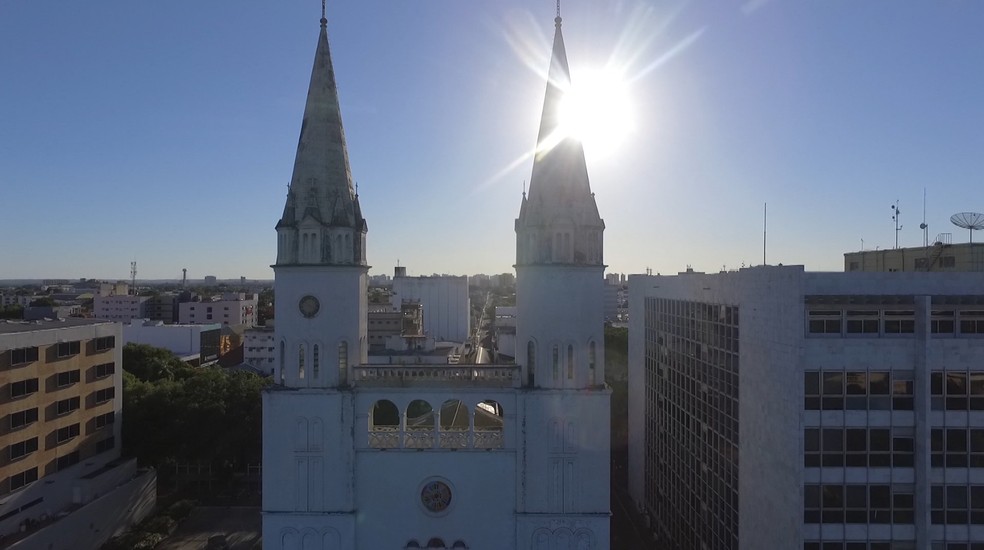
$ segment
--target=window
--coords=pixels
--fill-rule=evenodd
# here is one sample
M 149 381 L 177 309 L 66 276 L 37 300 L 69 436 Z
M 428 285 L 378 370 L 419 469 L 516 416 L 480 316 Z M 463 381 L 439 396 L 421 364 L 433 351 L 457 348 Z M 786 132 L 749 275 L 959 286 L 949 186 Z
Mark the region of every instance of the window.
M 320 352 L 319 345 L 315 344 L 312 351 L 312 374 L 314 379 L 318 379 L 319 375 L 320 363 Z
M 71 371 L 61 372 L 56 375 L 56 386 L 60 388 L 80 382 L 80 370 L 76 369 Z
M 70 342 L 62 342 L 57 344 L 57 357 L 61 358 L 79 354 L 81 350 L 80 341 L 74 341 Z
M 78 436 L 80 432 L 80 424 L 78 423 L 77 423 L 57 429 L 56 438 L 57 443 L 62 443 Z
M 972 524 L 979 525 L 984 524 L 984 485 L 932 485 L 931 490 L 931 520 L 933 524 L 956 524 L 961 525 Z
M 847 314 L 846 332 L 850 334 L 877 334 L 879 331 L 879 312 L 872 310 L 849 310 L 845 313 Z
M 984 311 L 960 311 L 960 321 L 959 325 L 961 334 L 984 334 Z
M 95 403 L 98 404 L 106 402 L 114 398 L 115 396 L 115 387 L 108 387 L 95 392 Z
M 99 352 L 115 348 L 115 336 L 108 336 L 94 339 L 94 347 L 95 351 Z
M 553 378 L 555 381 L 559 380 L 559 348 L 555 343 L 552 348 L 552 354 Z
M 529 387 L 534 385 L 535 378 L 536 356 L 535 344 L 533 340 L 529 340 L 527 346 L 527 363 L 528 383 Z
M 10 388 L 10 394 L 11 398 L 18 398 L 38 391 L 38 378 L 34 378 L 11 383 Z
M 13 461 L 38 450 L 38 440 L 37 436 L 29 439 L 10 445 L 9 450 L 9 460 Z
M 808 326 L 810 334 L 835 334 L 839 335 L 841 332 L 841 312 L 838 310 L 811 310 L 809 313 L 809 319 Z
M 567 377 L 570 381 L 574 379 L 574 357 L 573 346 L 569 344 L 567 352 Z
M 29 483 L 36 481 L 38 478 L 38 471 L 37 467 L 35 467 L 13 475 L 10 478 L 10 490 L 13 491 L 21 488 Z
M 12 349 L 10 352 L 11 356 L 11 360 L 10 362 L 12 366 L 37 361 L 39 357 L 39 352 L 38 347 L 29 347 L 27 348 Z
M 912 334 L 915 330 L 914 311 L 884 311 L 884 334 Z
M 107 363 L 96 365 L 94 369 L 94 374 L 97 379 L 106 377 L 111 375 L 115 373 L 115 363 Z
M 95 417 L 95 428 L 98 429 L 102 428 L 108 425 L 111 425 L 115 423 L 115 411 L 99 415 Z
M 16 412 L 10 415 L 10 429 L 17 429 L 37 421 L 38 419 L 38 408 L 35 408 L 25 410 Z
M 65 415 L 80 408 L 80 397 L 74 397 L 58 401 L 56 404 L 57 415 Z
M 305 379 L 305 345 L 301 344 L 298 351 L 298 379 Z
M 80 453 L 78 449 L 66 455 L 57 458 L 57 470 L 62 470 L 76 464 L 80 461 Z

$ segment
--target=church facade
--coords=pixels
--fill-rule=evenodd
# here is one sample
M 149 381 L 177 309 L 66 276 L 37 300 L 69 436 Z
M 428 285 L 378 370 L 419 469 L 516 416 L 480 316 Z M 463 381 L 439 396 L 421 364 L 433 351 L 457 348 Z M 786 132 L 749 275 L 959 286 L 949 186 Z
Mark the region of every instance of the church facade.
M 603 276 L 603 224 L 590 188 L 581 143 L 559 134 L 558 105 L 570 77 L 558 15 L 530 190 L 523 198 L 516 224 L 517 356 L 513 364 L 420 364 L 368 365 L 367 316 L 367 224 L 353 186 L 324 16 L 286 206 L 277 225 L 278 251 L 275 266 L 275 383 L 263 393 L 263 547 L 268 550 L 369 550 L 427 548 L 468 549 L 595 550 L 609 548 L 610 391 L 604 384 Z

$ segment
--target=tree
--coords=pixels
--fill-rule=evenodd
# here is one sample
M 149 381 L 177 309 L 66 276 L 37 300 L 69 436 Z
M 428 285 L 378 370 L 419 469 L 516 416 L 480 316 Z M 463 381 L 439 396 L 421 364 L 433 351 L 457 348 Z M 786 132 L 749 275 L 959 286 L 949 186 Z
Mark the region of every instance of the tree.
M 137 379 L 147 382 L 157 382 L 163 380 L 172 380 L 189 377 L 193 374 L 194 368 L 186 364 L 176 357 L 169 351 L 165 349 L 143 344 L 128 343 L 123 349 L 123 366 L 124 370 L 134 375 Z
M 38 298 L 30 302 L 30 307 L 52 307 L 56 305 L 55 301 L 50 297 L 46 296 L 44 297 Z

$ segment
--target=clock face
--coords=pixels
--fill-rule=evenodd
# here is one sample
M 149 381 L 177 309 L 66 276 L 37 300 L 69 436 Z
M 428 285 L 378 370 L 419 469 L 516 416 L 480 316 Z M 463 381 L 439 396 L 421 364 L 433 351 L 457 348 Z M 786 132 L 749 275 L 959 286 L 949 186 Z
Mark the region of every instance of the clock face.
M 446 511 L 451 504 L 452 494 L 451 489 L 445 482 L 434 480 L 426 483 L 422 488 L 420 497 L 423 505 L 429 512 L 437 514 Z
M 311 318 L 318 314 L 320 307 L 318 299 L 310 295 L 306 295 L 299 301 L 299 309 L 302 315 L 307 318 Z

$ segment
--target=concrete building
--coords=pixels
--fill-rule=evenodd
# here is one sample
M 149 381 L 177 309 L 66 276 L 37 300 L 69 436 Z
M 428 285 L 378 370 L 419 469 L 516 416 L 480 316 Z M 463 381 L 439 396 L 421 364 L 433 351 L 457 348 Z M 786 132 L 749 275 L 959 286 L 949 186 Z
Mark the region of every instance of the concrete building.
M 975 550 L 984 538 L 984 280 L 980 274 L 893 273 L 806 273 L 801 266 L 773 267 L 763 266 L 714 275 L 630 276 L 629 385 L 629 486 L 632 497 L 670 548 L 761 549 L 892 549 Z
M 184 302 L 179 304 L 178 323 L 183 324 L 203 324 L 220 323 L 224 325 L 243 325 L 247 328 L 255 326 L 258 300 L 258 294 L 232 293 L 225 293 L 218 300 L 195 302 Z
M 244 362 L 260 370 L 266 375 L 273 375 L 274 371 L 275 351 L 275 334 L 272 326 L 255 326 L 244 331 L 243 338 L 243 358 Z
M 134 460 L 120 460 L 121 368 L 120 324 L 86 319 L 68 319 L 55 321 L 0 322 L 0 431 L 3 451 L 0 457 L 0 533 L 13 548 L 95 548 L 125 522 L 141 519 L 154 505 L 153 475 L 138 474 Z M 48 540 L 61 541 L 49 547 Z
M 352 181 L 324 19 L 322 24 L 287 201 L 277 228 L 278 250 L 275 268 L 276 316 L 276 382 L 263 393 L 263 539 L 266 550 L 474 548 L 539 550 L 566 549 L 594 550 L 609 548 L 610 390 L 604 385 L 603 280 L 602 236 L 604 227 L 589 186 L 582 147 L 575 139 L 556 136 L 558 106 L 569 75 L 559 16 L 529 196 L 523 196 L 517 227 L 517 334 L 522 356 L 516 363 L 464 365 L 413 355 L 413 363 L 373 364 L 368 363 L 366 224 Z M 459 307 L 427 304 L 422 297 L 425 330 L 440 332 L 451 328 L 428 328 L 427 310 Z
M 93 314 L 95 318 L 125 323 L 135 319 L 142 319 L 146 317 L 146 302 L 150 299 L 146 296 L 113 295 L 98 295 L 93 297 Z
M 149 297 L 145 305 L 145 317 L 148 319 L 162 321 L 166 323 L 173 323 L 178 322 L 179 306 L 179 298 L 177 294 L 169 293 L 164 293 Z
M 844 254 L 844 271 L 910 272 L 984 272 L 984 243 L 963 243 L 951 244 L 951 237 L 949 233 L 937 235 L 937 240 L 932 246 L 851 252 Z
M 393 277 L 391 301 L 394 310 L 400 310 L 403 304 L 419 303 L 423 309 L 423 323 L 425 334 L 436 341 L 463 342 L 470 337 L 470 301 L 467 276 L 434 276 L 412 277 L 401 275 Z
M 202 324 L 166 324 L 160 321 L 141 319 L 135 319 L 123 325 L 122 336 L 124 345 L 129 343 L 144 344 L 169 350 L 181 360 L 194 365 L 202 365 L 214 362 L 218 359 L 220 352 L 222 324 L 218 323 Z

